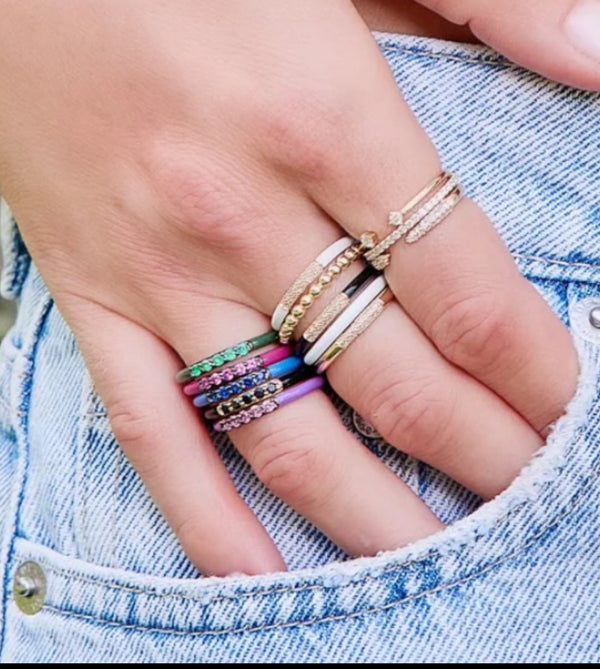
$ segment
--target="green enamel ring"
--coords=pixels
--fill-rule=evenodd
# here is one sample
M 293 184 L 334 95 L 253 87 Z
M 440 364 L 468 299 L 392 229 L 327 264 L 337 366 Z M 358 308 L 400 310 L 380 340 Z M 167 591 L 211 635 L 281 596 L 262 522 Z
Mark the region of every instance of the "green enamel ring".
M 182 370 L 176 376 L 176 380 L 181 383 L 188 382 L 247 355 L 251 352 L 262 348 L 268 345 L 279 341 L 278 331 L 272 330 L 237 344 L 196 362 Z

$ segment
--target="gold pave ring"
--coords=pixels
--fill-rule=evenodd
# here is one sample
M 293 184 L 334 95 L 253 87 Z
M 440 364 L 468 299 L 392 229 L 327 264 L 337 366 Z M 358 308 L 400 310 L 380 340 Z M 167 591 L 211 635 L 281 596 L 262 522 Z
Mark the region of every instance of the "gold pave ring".
M 325 249 L 314 261 L 310 263 L 289 287 L 274 310 L 271 321 L 272 328 L 277 331 L 280 330 L 285 319 L 298 299 L 312 282 L 319 277 L 326 267 L 341 253 L 348 249 L 356 243 L 351 237 L 345 237 L 338 240 Z
M 393 296 L 390 290 L 386 287 L 365 309 L 325 352 L 320 359 L 317 369 L 319 373 L 325 372 L 332 363 L 362 334 L 368 329 L 383 312 L 388 303 L 392 301 Z
M 344 251 L 332 262 L 323 271 L 298 299 L 285 319 L 279 331 L 279 339 L 282 344 L 288 343 L 293 336 L 297 326 L 302 319 L 312 306 L 326 290 L 333 280 L 348 268 L 355 261 L 360 257 L 360 249 L 358 244 Z
M 403 237 L 409 245 L 419 240 L 447 217 L 462 199 L 463 194 L 457 177 L 447 172 L 443 172 L 424 188 L 400 210 L 389 212 L 388 223 L 395 228 L 390 234 L 367 251 L 364 257 L 372 266 L 381 271 L 386 268 L 390 261 L 389 249 Z
M 328 247 L 302 273 L 287 290 L 273 313 L 271 322 L 273 329 L 279 331 L 281 343 L 286 343 L 291 340 L 300 321 L 318 298 L 322 295 L 333 280 L 368 250 L 372 248 L 378 242 L 375 233 L 364 233 L 358 241 L 348 237 L 344 237 Z

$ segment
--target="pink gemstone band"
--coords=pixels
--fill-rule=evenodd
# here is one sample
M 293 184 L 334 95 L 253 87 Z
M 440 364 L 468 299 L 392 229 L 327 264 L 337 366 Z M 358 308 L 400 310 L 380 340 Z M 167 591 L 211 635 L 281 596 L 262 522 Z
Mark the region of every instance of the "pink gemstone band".
M 279 408 L 279 404 L 276 398 L 272 398 L 246 409 L 231 417 L 223 420 L 218 421 L 213 424 L 213 429 L 217 432 L 227 432 L 242 426 L 260 418 L 266 414 L 271 413 Z
M 206 392 L 225 383 L 229 383 L 235 379 L 263 368 L 280 361 L 288 357 L 292 354 L 292 348 L 289 346 L 278 346 L 262 354 L 224 368 L 211 374 L 207 374 L 185 385 L 183 390 L 186 395 L 191 396 Z

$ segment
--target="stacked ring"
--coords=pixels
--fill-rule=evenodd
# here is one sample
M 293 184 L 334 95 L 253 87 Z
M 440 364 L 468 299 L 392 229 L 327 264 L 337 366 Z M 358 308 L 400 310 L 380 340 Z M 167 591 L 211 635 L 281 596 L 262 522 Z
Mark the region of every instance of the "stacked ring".
M 241 411 L 232 416 L 213 423 L 213 429 L 217 432 L 227 432 L 240 427 L 273 412 L 282 407 L 324 386 L 324 380 L 322 376 L 315 376 L 307 380 L 282 391 L 277 395 L 270 398 Z
M 335 277 L 351 266 L 351 264 L 360 257 L 360 245 L 354 245 L 338 255 L 306 289 L 304 293 L 300 296 L 290 311 L 285 318 L 279 331 L 279 339 L 282 344 L 288 343 L 293 336 L 297 326 L 304 316 L 329 286 Z
M 303 354 L 314 343 L 349 304 L 354 295 L 375 275 L 375 269 L 368 265 L 364 270 L 353 279 L 330 303 L 305 331 L 299 340 L 297 350 L 298 354 Z
M 442 172 L 424 188 L 400 210 L 391 212 L 388 218 L 389 224 L 395 228 L 387 237 L 377 243 L 365 253 L 365 259 L 380 271 L 386 268 L 390 261 L 388 250 L 404 236 L 407 243 L 414 243 L 420 239 L 448 216 L 462 199 L 462 191 L 457 178 L 450 173 Z
M 301 274 L 288 289 L 273 312 L 271 323 L 273 329 L 279 332 L 280 343 L 286 343 L 291 340 L 298 324 L 316 300 L 320 297 L 336 276 L 347 268 L 362 255 L 377 244 L 378 240 L 374 232 L 365 232 L 358 241 L 346 236 L 331 245 L 320 254 Z
M 300 368 L 302 364 L 302 359 L 297 356 L 292 356 L 284 359 L 269 366 L 241 377 L 238 379 L 203 394 L 196 396 L 193 401 L 193 404 L 198 407 L 205 407 L 208 405 L 214 405 L 253 389 L 264 382 L 290 374 Z
M 271 323 L 273 330 L 279 331 L 281 328 L 285 319 L 294 305 L 308 287 L 336 257 L 355 244 L 355 240 L 349 237 L 345 237 L 338 240 L 332 244 L 326 249 L 303 271 L 286 291 L 273 312 Z
M 325 331 L 317 341 L 310 348 L 304 357 L 304 364 L 311 366 L 318 364 L 325 352 L 334 344 L 337 339 L 345 330 L 351 326 L 360 315 L 369 305 L 374 300 L 387 288 L 387 282 L 383 276 L 379 276 L 372 281 L 358 294 Z
M 277 342 L 278 338 L 278 333 L 272 330 L 227 348 L 213 355 L 198 361 L 178 372 L 176 379 L 180 382 L 185 382 L 199 377 L 247 355 L 251 352 Z
M 185 385 L 183 389 L 185 394 L 193 396 L 203 392 L 207 392 L 213 388 L 218 387 L 235 379 L 269 366 L 286 358 L 292 354 L 292 349 L 288 346 L 278 346 L 264 353 L 224 368 L 209 375 L 205 375 Z
M 239 411 L 278 394 L 285 389 L 295 385 L 305 380 L 310 376 L 314 375 L 308 367 L 304 367 L 295 371 L 280 378 L 275 378 L 259 385 L 252 389 L 245 391 L 226 401 L 221 402 L 204 414 L 205 418 L 212 420 L 219 418 L 225 418 Z
M 326 351 L 321 357 L 318 364 L 317 370 L 319 374 L 323 374 L 334 361 L 362 334 L 370 327 L 381 314 L 387 305 L 393 298 L 391 291 L 387 287 L 374 299 L 354 321 Z
M 265 353 L 212 372 L 206 371 L 183 388 L 186 395 L 195 395 L 193 402 L 196 407 L 207 407 L 205 418 L 217 421 L 213 426 L 216 431 L 228 431 L 258 418 L 322 386 L 324 382 L 323 378 L 314 376 L 314 371 L 304 366 L 301 357 L 292 355 L 291 346 L 277 346 Z M 222 364 L 222 359 L 247 353 L 254 348 L 264 346 L 276 339 L 277 333 L 269 332 L 218 353 L 195 364 L 201 365 L 208 360 L 211 370 Z M 179 373 L 178 380 L 187 380 L 195 371 L 191 366 Z
M 347 237 L 338 240 L 326 249 L 305 269 L 284 294 L 274 311 L 271 320 L 272 330 L 237 344 L 196 362 L 177 373 L 177 381 L 185 383 L 184 394 L 194 396 L 193 405 L 206 409 L 203 416 L 213 422 L 215 432 L 227 432 L 258 419 L 322 387 L 325 382 L 322 375 L 352 343 L 374 323 L 393 298 L 382 273 L 390 261 L 389 249 L 401 239 L 414 244 L 449 215 L 463 197 L 457 177 L 443 171 L 399 211 L 390 212 L 388 221 L 395 229 L 382 240 L 373 232 L 364 232 L 358 240 Z M 306 328 L 302 334 L 295 355 L 288 344 L 296 333 L 297 327 L 315 303 L 339 275 L 362 256 L 370 264 L 358 273 Z M 282 344 L 262 354 L 245 358 L 253 351 L 278 341 Z

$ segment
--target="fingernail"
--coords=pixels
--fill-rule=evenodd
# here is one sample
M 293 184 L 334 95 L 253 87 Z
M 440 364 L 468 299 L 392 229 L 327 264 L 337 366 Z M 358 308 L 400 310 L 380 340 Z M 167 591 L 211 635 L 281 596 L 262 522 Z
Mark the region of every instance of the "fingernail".
M 571 11 L 566 20 L 564 26 L 565 33 L 568 39 L 577 50 L 594 59 L 600 61 L 600 0 L 579 0 Z

